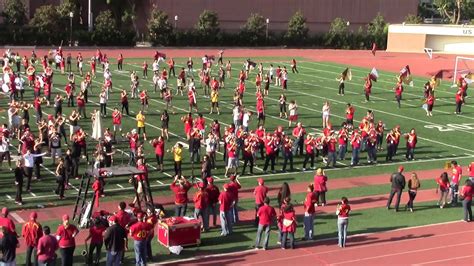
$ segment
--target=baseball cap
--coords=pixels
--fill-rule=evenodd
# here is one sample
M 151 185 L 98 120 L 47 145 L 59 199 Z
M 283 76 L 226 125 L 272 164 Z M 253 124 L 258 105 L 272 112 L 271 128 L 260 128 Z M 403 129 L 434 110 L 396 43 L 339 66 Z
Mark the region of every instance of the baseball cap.
M 117 221 L 117 217 L 114 215 L 113 215 L 109 217 L 108 220 L 109 222 L 113 222 L 116 223 Z
M 9 211 L 7 207 L 3 207 L 1 212 L 3 216 L 4 215 L 8 215 Z
M 69 220 L 69 215 L 66 214 L 62 216 L 62 220 L 65 221 Z
M 403 172 L 404 171 L 404 167 L 403 166 L 399 166 L 398 170 L 400 171 L 398 172 Z
M 211 177 L 207 177 L 207 179 L 206 179 L 209 184 L 213 184 L 214 179 Z
M 138 214 L 137 212 L 137 218 L 139 219 L 143 219 L 144 215 L 144 213 L 143 212 L 139 212 Z
M 264 184 L 264 182 L 263 178 L 259 178 L 257 179 L 258 183 L 263 184 Z
M 199 182 L 198 185 L 199 188 L 205 188 L 204 183 L 203 182 Z
M 228 185 L 227 183 L 223 185 L 223 188 L 227 190 L 229 187 L 229 183 Z
M 232 175 L 228 178 L 232 181 L 234 181 L 236 178 L 236 176 L 234 175 Z

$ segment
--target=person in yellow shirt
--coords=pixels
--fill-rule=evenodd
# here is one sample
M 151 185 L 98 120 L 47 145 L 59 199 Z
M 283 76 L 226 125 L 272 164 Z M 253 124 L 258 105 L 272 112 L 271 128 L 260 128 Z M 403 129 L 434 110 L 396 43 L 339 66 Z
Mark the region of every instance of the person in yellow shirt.
M 139 112 L 136 117 L 137 122 L 138 134 L 139 135 L 143 130 L 143 137 L 145 141 L 147 140 L 146 136 L 145 119 L 145 115 L 141 112 L 143 111 L 139 111 Z
M 175 176 L 181 176 L 182 172 L 181 170 L 182 156 L 182 148 L 183 148 L 182 144 L 178 143 L 174 145 L 172 149 L 174 161 L 174 164 Z
M 212 90 L 211 95 L 211 109 L 210 114 L 213 114 L 214 109 L 216 109 L 218 114 L 219 115 L 220 115 L 219 106 L 219 94 L 217 90 Z

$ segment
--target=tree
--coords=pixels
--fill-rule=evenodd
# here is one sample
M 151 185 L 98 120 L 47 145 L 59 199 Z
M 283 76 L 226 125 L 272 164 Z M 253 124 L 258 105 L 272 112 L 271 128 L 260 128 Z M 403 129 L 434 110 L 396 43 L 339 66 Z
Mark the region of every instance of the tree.
M 288 24 L 288 30 L 285 36 L 287 39 L 293 42 L 298 44 L 302 44 L 307 39 L 309 30 L 306 24 L 306 19 L 300 11 L 297 11 L 290 19 L 289 23 Z
M 329 31 L 326 35 L 326 39 L 325 44 L 328 46 L 336 48 L 343 48 L 348 45 L 349 27 L 349 22 L 341 18 L 335 18 L 331 23 Z
M 423 23 L 423 18 L 419 16 L 411 14 L 408 14 L 405 18 L 404 22 L 407 24 L 419 24 Z
M 4 17 L 4 24 L 8 25 L 21 26 L 25 24 L 27 20 L 26 15 L 26 9 L 24 4 L 23 1 L 19 0 L 5 0 L 4 5 L 4 10 L 1 15 Z
M 464 14 L 469 14 L 474 7 L 474 0 L 435 0 L 434 3 L 436 5 L 441 16 L 445 18 L 449 19 L 450 23 L 455 24 L 459 24 L 462 17 L 463 19 Z M 472 9 L 470 11 L 467 9 Z
M 152 11 L 149 19 L 147 25 L 150 39 L 153 45 L 157 45 L 158 44 L 163 45 L 167 45 L 171 43 L 173 35 L 173 28 L 169 20 L 168 15 L 164 12 L 155 7 L 154 7 Z
M 241 29 L 241 34 L 248 43 L 252 45 L 256 45 L 260 43 L 265 39 L 266 29 L 266 22 L 263 16 L 259 14 L 255 13 L 252 13 L 246 22 Z
M 34 16 L 30 21 L 30 25 L 35 28 L 37 33 L 38 33 L 37 37 L 43 37 L 47 43 L 53 44 L 59 40 L 64 38 L 66 31 L 61 27 L 60 18 L 56 8 L 52 5 L 44 5 L 36 9 Z
M 197 23 L 195 27 L 198 34 L 207 39 L 212 39 L 209 41 L 215 40 L 220 30 L 219 26 L 219 22 L 218 15 L 215 11 L 205 10 L 200 14 L 200 15 Z
M 367 32 L 368 34 L 373 40 L 377 45 L 378 47 L 383 49 L 386 45 L 388 30 L 388 25 L 385 21 L 383 16 L 379 13 L 368 25 L 367 28 Z
M 95 27 L 93 35 L 93 41 L 103 44 L 111 44 L 117 41 L 119 38 L 120 33 L 118 29 L 117 24 L 115 20 L 111 11 L 107 10 L 99 13 L 95 20 Z

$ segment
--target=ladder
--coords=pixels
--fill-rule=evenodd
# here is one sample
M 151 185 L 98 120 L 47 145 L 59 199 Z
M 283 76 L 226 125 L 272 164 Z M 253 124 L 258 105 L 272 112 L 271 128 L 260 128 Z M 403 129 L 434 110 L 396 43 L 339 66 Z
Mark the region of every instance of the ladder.
M 91 207 L 92 207 L 94 203 L 95 197 L 91 197 L 93 198 L 87 202 L 87 197 L 90 185 L 91 185 L 91 175 L 84 173 L 81 178 L 81 181 L 76 200 L 72 216 L 72 220 L 80 222 L 83 220 L 83 216 L 85 215 L 87 220 L 89 219 L 92 212 L 91 211 Z M 86 209 L 90 210 L 86 213 L 85 211 Z M 87 206 L 90 205 L 90 207 Z

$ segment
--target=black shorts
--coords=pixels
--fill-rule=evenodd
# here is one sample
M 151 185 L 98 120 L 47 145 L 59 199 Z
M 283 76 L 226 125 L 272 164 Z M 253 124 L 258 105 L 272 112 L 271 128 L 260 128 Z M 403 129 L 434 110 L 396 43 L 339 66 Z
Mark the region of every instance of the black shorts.
M 258 119 L 265 119 L 265 116 L 263 112 L 262 113 L 258 113 Z
M 163 155 L 160 155 L 156 154 L 156 159 L 158 164 L 163 164 Z
M 286 113 L 287 111 L 286 104 L 280 104 L 280 112 L 282 113 Z
M 143 129 L 143 133 L 146 134 L 146 128 L 144 127 L 138 127 L 138 134 L 140 134 Z
M 0 152 L 0 163 L 4 161 L 5 160 L 11 160 L 10 152 L 8 151 L 4 151 L 6 152 Z
M 217 102 L 211 102 L 211 106 L 214 107 L 219 107 L 219 103 Z

